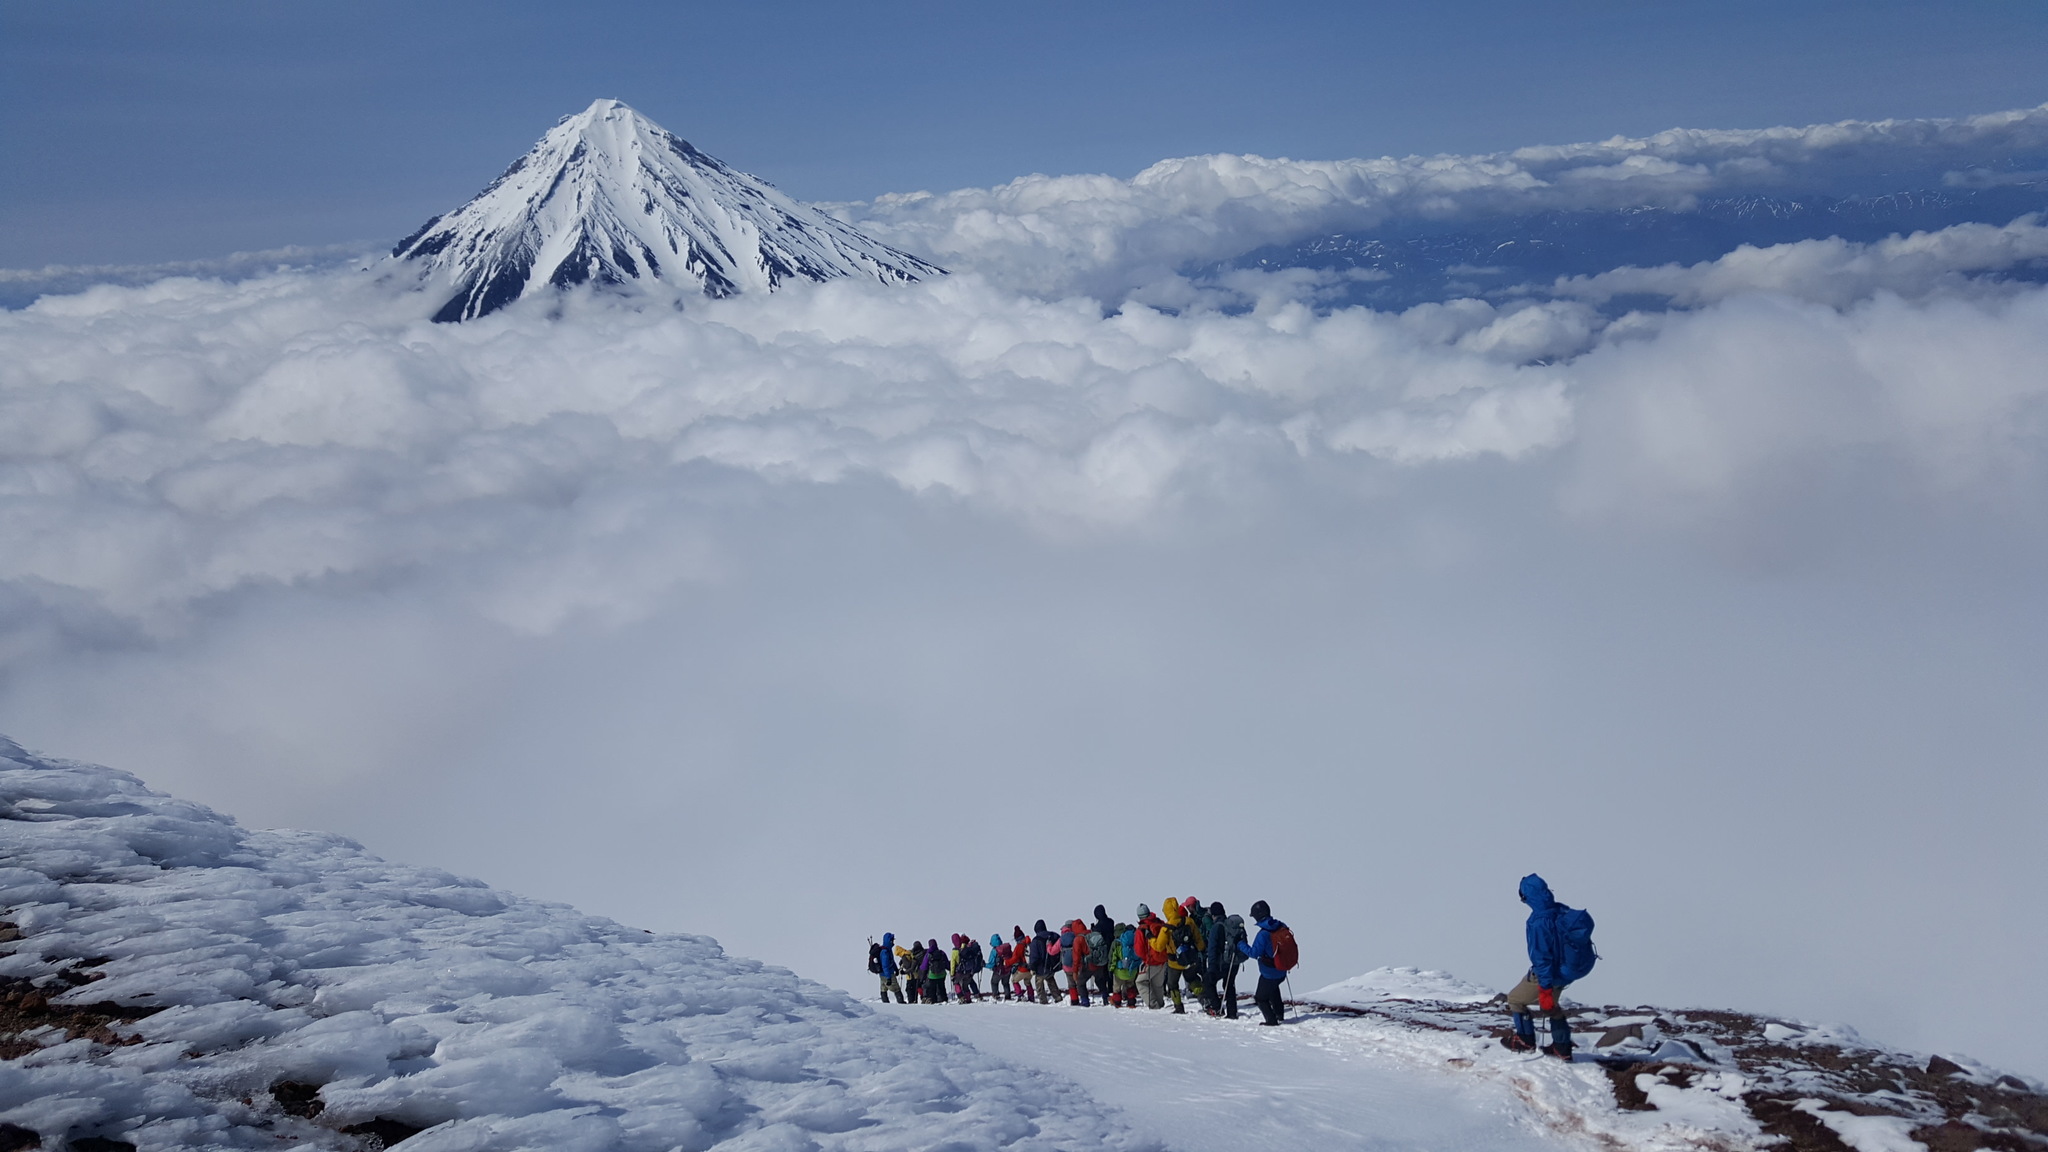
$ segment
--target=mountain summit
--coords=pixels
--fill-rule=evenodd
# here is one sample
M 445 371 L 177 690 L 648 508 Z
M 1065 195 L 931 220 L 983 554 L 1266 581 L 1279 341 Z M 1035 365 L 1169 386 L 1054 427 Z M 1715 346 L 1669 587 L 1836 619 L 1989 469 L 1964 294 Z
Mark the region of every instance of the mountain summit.
M 752 290 L 773 290 L 789 280 L 866 276 L 887 283 L 910 283 L 944 273 L 942 269 L 888 246 L 697 149 L 618 100 L 605 99 L 562 121 L 482 192 L 454 212 L 433 219 L 393 249 L 392 257 L 454 282 L 455 292 L 433 319 L 444 322 L 473 319 L 546 287 L 650 280 L 694 287 L 717 299 Z

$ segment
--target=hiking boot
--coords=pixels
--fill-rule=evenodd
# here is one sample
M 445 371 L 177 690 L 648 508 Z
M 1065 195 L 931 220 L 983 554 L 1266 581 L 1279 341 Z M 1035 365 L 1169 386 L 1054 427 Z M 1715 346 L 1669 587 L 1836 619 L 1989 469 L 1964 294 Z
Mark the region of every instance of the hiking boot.
M 1512 1051 L 1521 1052 L 1531 1051 L 1534 1047 L 1533 1042 L 1513 1033 L 1509 1033 L 1500 1037 L 1500 1042 L 1502 1046 Z
M 1545 1055 L 1559 1059 L 1568 1063 L 1572 1061 L 1573 1046 L 1569 1044 L 1551 1044 L 1542 1046 L 1540 1051 Z
M 1183 1004 L 1175 1004 L 1173 1008 L 1173 1014 L 1185 1014 L 1185 1010 Z

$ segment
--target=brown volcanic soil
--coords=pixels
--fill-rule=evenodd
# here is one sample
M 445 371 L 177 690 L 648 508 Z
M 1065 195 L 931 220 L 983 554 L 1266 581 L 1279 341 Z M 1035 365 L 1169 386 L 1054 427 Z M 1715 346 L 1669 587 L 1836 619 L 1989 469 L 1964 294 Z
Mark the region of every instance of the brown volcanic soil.
M 1849 1146 L 1811 1111 L 1816 1107 L 1852 1115 L 1901 1117 L 1913 1124 L 1912 1137 L 1933 1152 L 2048 1152 L 2048 1096 L 2017 1077 L 1965 1066 L 1938 1056 L 1927 1059 L 1868 1045 L 1850 1033 L 1730 1011 L 1609 1006 L 1576 1008 L 1571 1019 L 1581 1059 L 1605 1065 L 1620 1109 L 1655 1110 L 1644 1087 L 1654 1079 L 1685 1088 L 1698 1071 L 1739 1071 L 1751 1084 L 1741 1102 L 1763 1131 L 1794 1152 L 1851 1152 Z M 1367 1007 L 1292 1001 L 1309 1012 L 1380 1018 L 1415 1027 L 1493 1037 L 1506 1035 L 1505 997 L 1478 1004 L 1388 1000 Z

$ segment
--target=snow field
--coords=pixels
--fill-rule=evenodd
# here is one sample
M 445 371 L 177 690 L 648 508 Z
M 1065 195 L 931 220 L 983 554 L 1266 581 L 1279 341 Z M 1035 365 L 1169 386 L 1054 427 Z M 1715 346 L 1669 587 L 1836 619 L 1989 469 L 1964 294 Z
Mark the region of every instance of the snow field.
M 1119 1108 L 1134 1129 L 1184 1152 L 1235 1152 L 1263 1148 L 1516 1150 L 1572 1147 L 1657 1152 L 1754 1149 L 1770 1142 L 1739 1102 L 1749 1083 L 1737 1072 L 1704 1072 L 1688 1088 L 1641 1076 L 1655 1111 L 1621 1110 L 1602 1066 L 1511 1054 L 1489 1038 L 1369 1017 L 1350 1017 L 1295 1007 L 1283 1029 L 1258 1028 L 1255 1013 L 1233 1022 L 1168 1012 L 986 1002 L 971 1006 L 905 1005 L 888 1011 L 949 1031 L 991 1054 L 1069 1078 L 1101 1102 Z M 1493 993 L 1443 972 L 1383 968 L 1308 995 L 1310 1001 L 1473 1003 Z M 1906 1149 L 1851 1144 L 1861 1152 L 1912 1152 Z
M 375 1147 L 338 1130 L 381 1118 L 428 1130 L 403 1142 L 409 1152 L 503 1149 L 589 1150 L 1131 1148 L 1145 1145 L 1067 1081 L 1005 1064 L 921 1023 L 881 1018 L 843 993 L 726 953 L 709 937 L 650 934 L 561 906 L 522 899 L 445 873 L 384 862 L 345 838 L 313 833 L 246 830 L 208 809 L 159 794 L 117 770 L 37 758 L 0 737 L 0 907 L 22 938 L 0 947 L 0 978 L 33 982 L 56 1006 L 112 1002 L 163 1009 L 127 1026 L 137 1042 L 114 1046 L 45 1026 L 29 1037 L 41 1048 L 0 1064 L 0 1121 L 36 1130 L 52 1148 L 66 1138 L 115 1137 L 142 1149 Z M 320 1085 L 321 1112 L 311 1119 L 284 1114 L 267 1090 L 285 1080 Z

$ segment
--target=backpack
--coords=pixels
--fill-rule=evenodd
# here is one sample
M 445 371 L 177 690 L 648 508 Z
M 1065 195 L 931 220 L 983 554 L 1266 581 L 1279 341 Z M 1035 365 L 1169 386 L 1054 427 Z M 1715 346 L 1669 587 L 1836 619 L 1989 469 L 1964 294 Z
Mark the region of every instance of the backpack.
M 1284 973 L 1298 965 L 1299 959 L 1298 946 L 1292 929 L 1283 924 L 1278 924 L 1270 932 L 1270 941 L 1272 956 L 1268 962 L 1271 967 Z
M 1566 984 L 1582 979 L 1591 972 L 1598 958 L 1592 939 L 1594 920 L 1587 911 L 1561 906 L 1556 924 L 1562 952 L 1559 962 L 1559 976 Z
M 1089 931 L 1086 939 L 1088 963 L 1095 968 L 1106 968 L 1109 964 L 1110 956 L 1109 943 L 1106 937 L 1099 931 Z
M 882 971 L 882 952 L 881 945 L 871 942 L 868 963 L 868 972 L 879 975 Z
M 962 970 L 965 975 L 979 974 L 985 967 L 984 955 L 978 941 L 969 940 L 962 950 Z
M 1185 966 L 1193 964 L 1197 958 L 1196 932 L 1188 920 L 1184 919 L 1172 927 L 1172 939 L 1174 947 L 1173 960 Z

